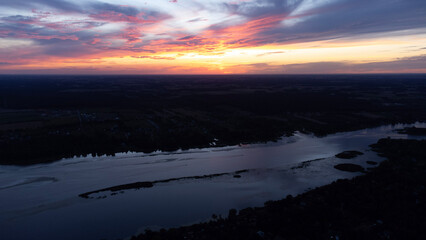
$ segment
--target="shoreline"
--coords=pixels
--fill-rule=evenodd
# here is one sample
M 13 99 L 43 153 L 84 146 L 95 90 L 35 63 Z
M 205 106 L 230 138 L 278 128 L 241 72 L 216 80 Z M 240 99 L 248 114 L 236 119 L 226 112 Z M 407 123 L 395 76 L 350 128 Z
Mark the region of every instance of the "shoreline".
M 217 217 L 207 222 L 165 230 L 156 231 L 146 230 L 144 234 L 133 236 L 131 240 L 150 239 L 314 239 L 379 239 L 409 237 L 413 240 L 423 236 L 426 222 L 426 191 L 425 187 L 426 181 L 424 175 L 426 171 L 426 140 L 380 139 L 377 143 L 372 145 L 372 150 L 387 158 L 378 166 L 370 170 L 364 175 L 358 176 L 351 179 L 339 180 L 327 185 L 319 187 L 294 197 L 290 195 L 282 200 L 266 202 L 264 207 L 247 208 L 239 211 L 231 208 L 227 218 Z M 413 219 L 417 219 L 416 224 Z
M 174 76 L 147 78 L 141 76 L 129 77 L 125 81 L 118 77 L 63 77 L 65 81 L 60 81 L 54 76 L 16 77 L 0 82 L 0 114 L 0 164 L 21 166 L 55 161 L 76 156 L 88 156 L 113 155 L 118 152 L 136 152 L 173 151 L 179 149 L 204 148 L 212 145 L 221 146 L 277 141 L 281 136 L 290 136 L 296 131 L 323 136 L 329 134 L 403 122 L 426 121 L 424 90 L 425 85 L 424 76 L 395 75 L 391 76 L 329 76 L 315 80 L 308 76 L 262 76 L 246 76 L 242 78 L 230 76 L 206 76 L 202 82 L 198 77 Z M 41 88 L 43 92 L 32 91 L 34 87 Z M 108 91 L 98 92 L 99 87 Z
M 178 226 L 184 223 L 195 223 L 201 220 L 210 218 L 212 213 L 220 213 L 224 217 L 230 208 L 242 209 L 246 207 L 263 206 L 264 202 L 270 200 L 277 200 L 289 194 L 295 195 L 330 183 L 339 178 L 351 178 L 359 173 L 341 172 L 333 168 L 335 164 L 353 162 L 367 168 L 372 167 L 365 162 L 375 159 L 381 162 L 383 158 L 372 152 L 368 146 L 387 136 L 407 138 L 393 131 L 401 126 L 389 126 L 332 135 L 322 138 L 318 138 L 311 135 L 299 134 L 289 140 L 298 139 L 290 144 L 281 144 L 289 139 L 276 143 L 237 147 L 228 147 L 220 151 L 215 150 L 182 152 L 173 157 L 169 154 L 151 155 L 146 160 L 135 154 L 125 157 L 117 155 L 117 159 L 109 157 L 78 159 L 23 168 L 17 176 L 25 177 L 29 174 L 44 176 L 65 176 L 55 183 L 27 186 L 29 192 L 40 187 L 40 191 L 28 198 L 43 202 L 46 197 L 55 202 L 72 197 L 79 203 L 71 206 L 75 210 L 71 212 L 66 208 L 46 212 L 47 216 L 58 214 L 65 216 L 76 216 L 74 212 L 85 206 L 91 209 L 88 213 L 79 215 L 91 218 L 92 214 L 100 213 L 98 219 L 111 230 L 105 229 L 99 233 L 90 230 L 86 233 L 98 238 L 109 236 L 114 239 L 133 234 L 142 226 Z M 102 211 L 102 206 L 121 206 L 122 210 L 133 211 L 127 214 L 116 212 L 114 216 L 130 219 L 117 225 L 113 219 L 103 219 L 112 213 Z M 117 188 L 119 195 L 108 197 L 115 192 L 108 191 L 93 194 L 88 197 L 103 198 L 87 200 L 76 196 L 95 190 Z M 120 194 L 120 187 L 140 187 L 135 183 L 144 181 L 159 182 L 152 188 L 123 190 L 125 194 Z M 234 172 L 241 169 L 252 169 L 260 168 L 256 171 L 241 174 L 241 178 L 235 178 L 231 175 L 216 176 L 211 174 Z M 95 228 L 99 225 L 82 220 L 77 223 L 64 220 L 58 222 L 57 227 L 66 224 L 81 224 Z M 355 152 L 348 150 L 359 150 L 365 153 L 352 159 L 338 158 L 339 153 L 346 152 L 344 157 L 351 157 Z M 182 170 L 167 170 L 159 174 L 153 168 L 163 171 L 164 166 L 182 166 Z M 11 198 L 20 196 L 19 189 L 7 191 Z M 13 175 L 19 167 L 4 167 L 5 172 L 9 171 Z M 168 216 L 184 214 L 184 216 L 164 221 Z M 201 207 L 196 214 L 184 212 L 193 210 L 195 206 Z M 181 179 L 177 182 L 162 182 L 168 180 Z M 49 230 L 45 229 L 44 236 L 50 236 Z M 45 210 L 55 206 L 47 203 Z M 256 187 L 245 193 L 246 187 Z M 63 189 L 71 189 L 72 193 L 63 192 Z M 325 156 L 328 160 L 318 161 Z M 79 173 L 67 176 L 69 172 Z M 282 154 L 289 150 L 287 157 Z M 254 156 L 252 160 L 247 159 L 248 156 Z M 238 204 L 228 204 L 236 200 Z M 273 155 L 264 155 L 265 151 Z M 199 177 L 187 179 L 187 176 Z M 125 234 L 116 234 L 122 230 Z M 259 160 L 255 156 L 263 156 Z M 103 200 L 105 192 L 108 196 Z M 4 209 L 12 209 L 12 205 Z M 338 147 L 324 147 L 333 145 Z M 210 156 L 204 160 L 203 156 Z M 293 153 L 291 149 L 298 150 Z M 214 167 L 208 163 L 214 163 Z M 225 192 L 227 196 L 221 196 Z M 169 196 L 165 200 L 163 196 Z M 181 198 L 182 202 L 176 200 Z M 241 196 L 245 197 L 240 201 Z M 122 161 L 117 161 L 122 157 Z
M 372 129 L 385 126 L 408 125 L 424 124 L 425 122 L 421 120 L 415 120 L 417 121 L 395 122 L 381 124 L 379 123 L 373 124 L 367 127 L 354 129 L 348 126 L 348 129 L 340 131 L 332 131 L 326 134 L 317 134 L 314 132 L 310 132 L 295 130 L 290 134 L 285 134 L 280 137 L 272 138 L 270 140 L 254 141 L 235 144 L 230 143 L 228 144 L 220 144 L 214 145 L 210 143 L 206 145 L 200 145 L 202 146 L 195 145 L 189 148 L 179 148 L 171 150 L 166 148 L 167 149 L 159 149 L 153 150 L 149 152 L 139 151 L 134 151 L 130 150 L 126 151 L 110 153 L 106 153 L 101 155 L 93 154 L 84 154 L 76 155 L 53 160 L 52 158 L 39 159 L 35 161 L 33 159 L 26 162 L 22 162 L 18 164 L 7 161 L 3 162 L 0 159 L 0 165 L 7 166 L 29 166 L 39 164 L 47 164 L 64 160 L 68 159 L 89 157 L 89 155 L 93 157 L 114 157 L 120 154 L 133 154 L 131 153 L 140 154 L 144 154 L 148 155 L 159 153 L 170 154 L 174 154 L 180 151 L 200 150 L 205 149 L 213 148 L 217 148 L 238 147 L 246 144 L 250 145 L 265 144 L 269 143 L 278 142 L 283 139 L 287 137 L 293 137 L 295 133 L 299 132 L 305 134 L 312 135 L 319 138 L 325 137 L 330 135 L 349 132 Z M 405 128 L 400 129 L 396 129 L 395 131 L 399 131 L 399 133 L 404 134 L 411 135 L 405 132 L 404 133 Z

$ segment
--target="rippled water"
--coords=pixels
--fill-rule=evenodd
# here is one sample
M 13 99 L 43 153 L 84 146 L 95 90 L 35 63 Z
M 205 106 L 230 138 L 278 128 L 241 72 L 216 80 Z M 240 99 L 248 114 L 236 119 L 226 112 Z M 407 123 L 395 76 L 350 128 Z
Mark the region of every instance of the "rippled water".
M 113 239 L 127 237 L 142 231 L 148 226 L 152 229 L 189 224 L 209 219 L 212 214 L 226 214 L 231 207 L 239 209 L 251 206 L 262 206 L 265 201 L 282 199 L 289 194 L 298 194 L 315 187 L 327 184 L 339 178 L 350 178 L 359 174 L 339 171 L 333 168 L 334 164 L 352 162 L 368 168 L 367 160 L 379 161 L 383 160 L 367 147 L 382 137 L 409 138 L 409 136 L 393 132 L 392 130 L 412 125 L 389 126 L 335 134 L 320 138 L 298 133 L 293 136 L 274 143 L 199 149 L 171 152 L 156 152 L 151 154 L 135 153 L 121 153 L 112 158 L 107 156 L 66 159 L 48 164 L 42 164 L 24 167 L 0 166 L 0 239 Z M 82 193 L 118 185 L 142 181 L 154 181 L 175 178 L 213 174 L 217 173 L 231 173 L 212 178 L 187 179 L 154 184 L 153 188 L 133 189 L 123 191 L 118 194 L 107 192 L 93 194 L 94 199 L 85 199 L 77 196 Z M 351 160 L 336 159 L 334 155 L 346 150 L 355 150 L 361 151 L 365 154 Z M 246 169 L 250 171 L 239 174 L 242 178 L 234 178 L 233 172 Z M 416 123 L 416 127 L 426 127 L 426 123 Z M 317 160 L 307 163 L 302 167 L 301 163 L 312 160 Z

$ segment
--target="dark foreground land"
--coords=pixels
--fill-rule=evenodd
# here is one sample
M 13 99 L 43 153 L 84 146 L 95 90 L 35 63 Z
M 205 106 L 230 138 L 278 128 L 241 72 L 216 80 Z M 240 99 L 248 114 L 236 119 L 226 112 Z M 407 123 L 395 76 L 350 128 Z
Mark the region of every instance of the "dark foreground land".
M 0 164 L 24 165 L 58 160 L 66 157 L 109 154 L 131 151 L 150 152 L 157 150 L 170 150 L 271 141 L 298 130 L 320 135 L 396 123 L 407 123 L 426 120 L 426 75 L 361 75 L 245 76 L 9 76 L 1 75 L 0 80 Z
M 228 218 L 216 218 L 209 222 L 175 229 L 163 230 L 157 232 L 147 231 L 143 234 L 132 238 L 133 240 L 152 239 L 297 239 L 424 239 L 426 232 L 426 141 L 382 139 L 372 146 L 375 151 L 388 158 L 377 167 L 366 174 L 350 180 L 339 180 L 327 186 L 321 187 L 295 197 L 289 196 L 284 200 L 267 202 L 264 207 L 243 209 L 238 212 L 230 209 Z

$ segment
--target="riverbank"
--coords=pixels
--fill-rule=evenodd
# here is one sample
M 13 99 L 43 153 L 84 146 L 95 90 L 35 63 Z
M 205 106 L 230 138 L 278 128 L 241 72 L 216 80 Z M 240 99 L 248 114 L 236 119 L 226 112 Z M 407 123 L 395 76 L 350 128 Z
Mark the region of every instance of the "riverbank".
M 323 136 L 334 133 L 351 131 L 389 124 L 421 122 L 426 120 L 426 100 L 424 92 L 426 88 L 426 75 L 360 75 L 240 76 L 229 76 L 68 76 L 8 76 L 0 81 L 0 165 L 28 165 L 58 161 L 63 158 L 92 155 L 99 156 L 131 151 L 148 153 L 159 150 L 163 151 L 224 146 L 275 141 L 284 136 L 290 136 L 296 131 Z
M 380 164 L 377 168 L 372 169 L 365 175 L 348 180 L 339 180 L 329 185 L 320 187 L 295 197 L 289 196 L 284 200 L 267 202 L 264 207 L 256 208 L 248 208 L 238 211 L 230 210 L 227 218 L 217 217 L 209 222 L 178 228 L 154 232 L 148 231 L 141 235 L 132 238 L 133 240 L 148 239 L 421 239 L 426 233 L 426 150 L 426 140 L 409 140 L 382 139 L 372 146 L 373 150 L 388 159 Z
M 319 138 L 312 135 L 299 133 L 274 143 L 195 149 L 185 151 L 145 153 L 120 153 L 115 156 L 87 157 L 79 157 L 58 161 L 53 163 L 28 166 L 0 166 L 1 194 L 6 197 L 0 199 L 0 224 L 3 228 L 3 239 L 62 239 L 66 240 L 119 239 L 141 233 L 147 228 L 155 229 L 185 226 L 210 220 L 212 213 L 226 217 L 229 209 L 243 209 L 249 207 L 261 207 L 268 200 L 279 200 L 290 194 L 295 196 L 311 189 L 329 184 L 338 179 L 349 179 L 362 174 L 361 172 L 351 172 L 338 170 L 335 165 L 353 163 L 367 169 L 373 166 L 367 161 L 381 162 L 385 159 L 377 155 L 369 146 L 384 137 L 421 139 L 422 137 L 400 134 L 395 130 L 413 126 L 426 127 L 423 122 L 413 125 L 386 125 L 377 128 L 334 134 Z M 364 153 L 351 159 L 337 158 L 343 153 L 356 153 L 352 151 L 358 151 Z M 250 171 L 240 172 L 246 168 Z

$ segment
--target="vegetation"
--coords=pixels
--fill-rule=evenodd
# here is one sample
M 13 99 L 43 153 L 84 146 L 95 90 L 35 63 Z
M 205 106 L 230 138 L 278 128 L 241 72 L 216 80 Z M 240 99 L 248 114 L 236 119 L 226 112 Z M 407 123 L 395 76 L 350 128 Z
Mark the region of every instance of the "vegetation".
M 295 197 L 289 196 L 283 200 L 266 202 L 264 207 L 256 208 L 249 208 L 238 211 L 234 209 L 230 210 L 227 218 L 214 217 L 211 221 L 190 226 L 159 231 L 155 232 L 148 230 L 143 234 L 133 237 L 132 240 L 147 239 L 423 239 L 426 233 L 426 150 L 426 141 L 382 139 L 373 145 L 373 149 L 388 159 L 365 175 L 349 180 L 339 180 L 329 185 L 321 187 Z
M 339 75 L 307 76 L 260 76 L 81 76 L 2 76 L 0 87 L 0 164 L 24 165 L 52 161 L 75 156 L 100 155 L 131 151 L 150 152 L 157 150 L 172 150 L 271 141 L 298 131 L 313 133 L 319 136 L 342 131 L 347 131 L 395 123 L 421 121 L 426 120 L 426 86 L 425 75 Z

